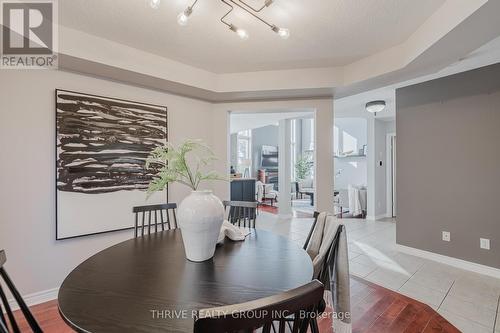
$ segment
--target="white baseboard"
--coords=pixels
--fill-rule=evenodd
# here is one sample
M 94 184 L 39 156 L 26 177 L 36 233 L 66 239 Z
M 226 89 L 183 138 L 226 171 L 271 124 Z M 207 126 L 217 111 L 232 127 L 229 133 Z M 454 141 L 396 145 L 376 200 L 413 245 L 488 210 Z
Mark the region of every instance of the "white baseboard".
M 396 244 L 397 250 L 404 253 L 420 257 L 438 262 L 461 269 L 481 274 L 486 275 L 500 279 L 500 269 L 472 262 L 427 251 L 398 244 Z
M 367 215 L 366 218 L 368 220 L 378 220 L 380 219 L 389 217 L 388 214 L 384 213 L 384 214 L 377 215 L 375 216 L 371 215 Z
M 28 306 L 31 306 L 57 299 L 59 288 L 54 288 L 47 290 L 43 291 L 25 295 L 22 296 L 24 300 Z M 13 311 L 19 309 L 19 307 L 17 303 L 16 303 L 14 299 L 10 299 L 9 304 Z

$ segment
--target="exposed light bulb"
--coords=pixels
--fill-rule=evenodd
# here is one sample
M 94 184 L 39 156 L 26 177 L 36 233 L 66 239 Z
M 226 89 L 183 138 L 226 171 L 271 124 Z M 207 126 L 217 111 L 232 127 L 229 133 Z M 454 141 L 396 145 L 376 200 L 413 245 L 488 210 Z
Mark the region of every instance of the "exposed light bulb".
M 274 25 L 272 26 L 272 30 L 276 33 L 283 39 L 288 39 L 290 35 L 290 31 L 288 29 L 284 28 L 280 28 Z
M 158 9 L 160 5 L 161 0 L 147 0 L 147 2 L 151 8 L 156 9 Z
M 246 40 L 249 38 L 249 35 L 247 31 L 243 29 L 237 29 L 237 31 L 236 32 L 241 39 Z
M 192 11 L 192 7 L 188 7 L 187 9 L 180 13 L 177 17 L 177 21 L 179 25 L 183 26 L 187 25 L 190 14 L 191 16 Z
M 284 28 L 280 28 L 278 32 L 278 35 L 283 39 L 288 39 L 290 37 L 290 33 L 289 29 Z
M 229 29 L 235 32 L 241 39 L 245 40 L 249 38 L 249 35 L 247 31 L 243 29 L 237 28 L 235 25 L 231 24 L 229 25 Z
M 187 25 L 188 21 L 188 16 L 183 12 L 177 16 L 177 21 L 179 25 L 183 26 Z

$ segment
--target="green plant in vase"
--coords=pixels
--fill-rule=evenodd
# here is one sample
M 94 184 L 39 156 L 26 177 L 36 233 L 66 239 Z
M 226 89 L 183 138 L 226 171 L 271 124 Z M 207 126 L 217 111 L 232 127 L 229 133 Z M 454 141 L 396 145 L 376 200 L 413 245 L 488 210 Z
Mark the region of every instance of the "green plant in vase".
M 175 182 L 182 184 L 196 191 L 201 183 L 207 181 L 228 180 L 213 171 L 204 171 L 216 158 L 209 146 L 200 140 L 187 139 L 177 147 L 171 143 L 167 142 L 164 146 L 158 147 L 152 151 L 146 161 L 146 168 L 151 169 L 152 165 L 157 169 L 159 165 L 159 170 L 150 183 L 147 191 L 149 196 L 154 192 L 164 190 L 167 184 Z
M 213 171 L 204 171 L 216 159 L 212 151 L 203 141 L 189 139 L 176 146 L 171 143 L 166 144 L 153 150 L 146 162 L 146 168 L 157 171 L 148 188 L 148 196 L 155 192 L 164 190 L 167 184 L 175 182 L 182 184 L 192 189 L 191 194 L 184 198 L 179 205 L 177 212 L 178 222 L 180 227 L 187 259 L 196 262 L 204 261 L 212 258 L 215 252 L 215 248 L 224 217 L 224 209 L 221 201 L 210 191 L 198 191 L 200 184 L 207 181 L 227 180 Z
M 311 168 L 312 170 L 313 163 L 310 158 L 305 156 L 302 156 L 296 160 L 295 168 L 296 176 L 297 180 L 303 180 L 307 178 L 311 173 Z

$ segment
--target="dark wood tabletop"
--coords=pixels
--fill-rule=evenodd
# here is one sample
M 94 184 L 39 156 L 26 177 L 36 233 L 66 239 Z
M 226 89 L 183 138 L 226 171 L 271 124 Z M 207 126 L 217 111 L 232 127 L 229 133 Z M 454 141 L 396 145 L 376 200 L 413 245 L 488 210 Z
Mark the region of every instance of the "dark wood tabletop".
M 58 298 L 60 312 L 66 322 L 78 332 L 193 332 L 193 315 L 198 309 L 244 302 L 277 294 L 310 282 L 313 274 L 312 263 L 307 253 L 296 244 L 279 235 L 263 230 L 255 230 L 242 242 L 234 242 L 227 239 L 217 247 L 214 258 L 201 263 L 186 261 L 180 230 L 172 230 L 128 240 L 104 250 L 89 258 L 70 273 L 61 286 Z

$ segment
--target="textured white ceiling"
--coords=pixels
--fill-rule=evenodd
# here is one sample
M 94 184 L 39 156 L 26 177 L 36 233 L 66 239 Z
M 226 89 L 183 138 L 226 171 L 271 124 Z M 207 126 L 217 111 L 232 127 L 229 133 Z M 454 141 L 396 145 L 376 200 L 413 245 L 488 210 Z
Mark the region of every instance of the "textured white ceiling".
M 443 4 L 444 0 L 278 0 L 263 12 L 263 16 L 276 25 L 289 28 L 291 32 L 290 40 L 282 40 L 266 26 L 239 10 L 235 10 L 229 20 L 248 31 L 251 39 L 243 41 L 218 21 L 228 8 L 218 0 L 199 0 L 187 26 L 182 27 L 177 24 L 176 17 L 191 1 L 181 0 L 162 0 L 159 9 L 154 10 L 149 7 L 146 0 L 66 0 L 59 2 L 60 24 L 187 64 L 217 73 L 333 66 L 342 66 L 369 55 L 399 44 L 406 39 L 434 12 Z M 247 0 L 257 7 L 264 0 Z

